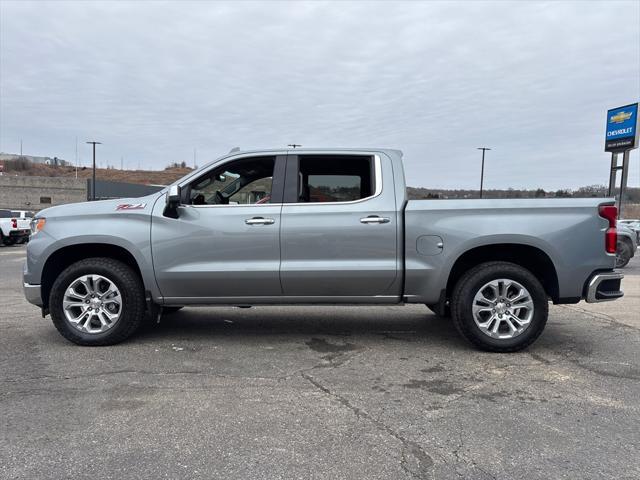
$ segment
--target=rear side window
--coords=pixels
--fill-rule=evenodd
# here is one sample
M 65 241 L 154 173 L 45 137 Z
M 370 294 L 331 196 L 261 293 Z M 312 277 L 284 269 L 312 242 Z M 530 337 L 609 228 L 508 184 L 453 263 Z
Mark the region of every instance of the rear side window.
M 374 187 L 374 178 L 372 158 L 367 156 L 355 156 L 301 155 L 299 159 L 298 202 L 307 203 L 346 202 L 363 199 L 373 195 Z

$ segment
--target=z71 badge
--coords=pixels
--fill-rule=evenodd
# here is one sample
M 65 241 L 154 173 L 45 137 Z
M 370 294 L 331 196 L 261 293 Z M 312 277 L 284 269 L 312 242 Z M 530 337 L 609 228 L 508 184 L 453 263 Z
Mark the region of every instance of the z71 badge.
M 117 212 L 118 211 L 123 210 L 134 210 L 143 209 L 146 207 L 146 203 L 139 203 L 137 204 L 121 204 L 116 207 Z

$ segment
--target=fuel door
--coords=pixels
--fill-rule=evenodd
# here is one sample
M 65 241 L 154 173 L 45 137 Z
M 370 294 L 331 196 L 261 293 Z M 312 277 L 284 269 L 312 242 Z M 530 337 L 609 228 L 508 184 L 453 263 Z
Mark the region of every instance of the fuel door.
M 443 240 L 440 236 L 434 235 L 424 235 L 417 238 L 417 243 L 416 248 L 418 253 L 425 256 L 433 256 L 441 254 L 443 250 Z

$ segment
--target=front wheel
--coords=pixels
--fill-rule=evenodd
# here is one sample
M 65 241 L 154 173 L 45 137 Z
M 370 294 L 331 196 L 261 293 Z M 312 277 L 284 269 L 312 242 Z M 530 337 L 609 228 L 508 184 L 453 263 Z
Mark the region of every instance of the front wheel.
M 76 344 L 88 346 L 113 345 L 126 339 L 137 330 L 145 314 L 145 301 L 143 284 L 140 278 L 128 265 L 110 258 L 89 258 L 77 262 L 66 268 L 58 277 L 52 287 L 49 304 L 52 320 L 58 331 L 67 339 Z
M 453 319 L 457 329 L 465 338 L 480 349 L 496 352 L 514 352 L 525 348 L 534 342 L 541 334 L 546 324 L 548 316 L 548 300 L 545 290 L 538 280 L 530 271 L 516 264 L 505 262 L 488 262 L 477 266 L 466 273 L 458 282 L 454 289 L 451 302 Z

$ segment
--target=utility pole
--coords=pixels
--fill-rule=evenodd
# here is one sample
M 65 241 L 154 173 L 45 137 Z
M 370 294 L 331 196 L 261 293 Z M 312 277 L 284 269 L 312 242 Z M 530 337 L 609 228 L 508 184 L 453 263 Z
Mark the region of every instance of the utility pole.
M 481 172 L 480 193 L 480 198 L 483 198 L 483 183 L 484 173 L 485 155 L 485 151 L 490 150 L 491 150 L 491 148 L 483 147 L 479 147 L 476 149 L 482 150 L 482 163 Z
M 78 176 L 78 138 L 76 135 L 75 140 L 75 177 L 77 180 Z
M 193 155 L 193 168 L 195 169 L 197 164 L 196 161 L 196 149 L 194 146 Z
M 123 156 L 121 156 L 121 172 L 123 169 Z
M 20 142 L 20 156 L 24 155 L 23 154 L 23 141 L 21 137 Z
M 101 142 L 93 141 L 88 141 L 85 143 L 90 144 L 92 144 L 93 154 L 93 163 L 92 186 L 92 200 L 96 200 L 96 146 L 97 144 L 101 144 Z

